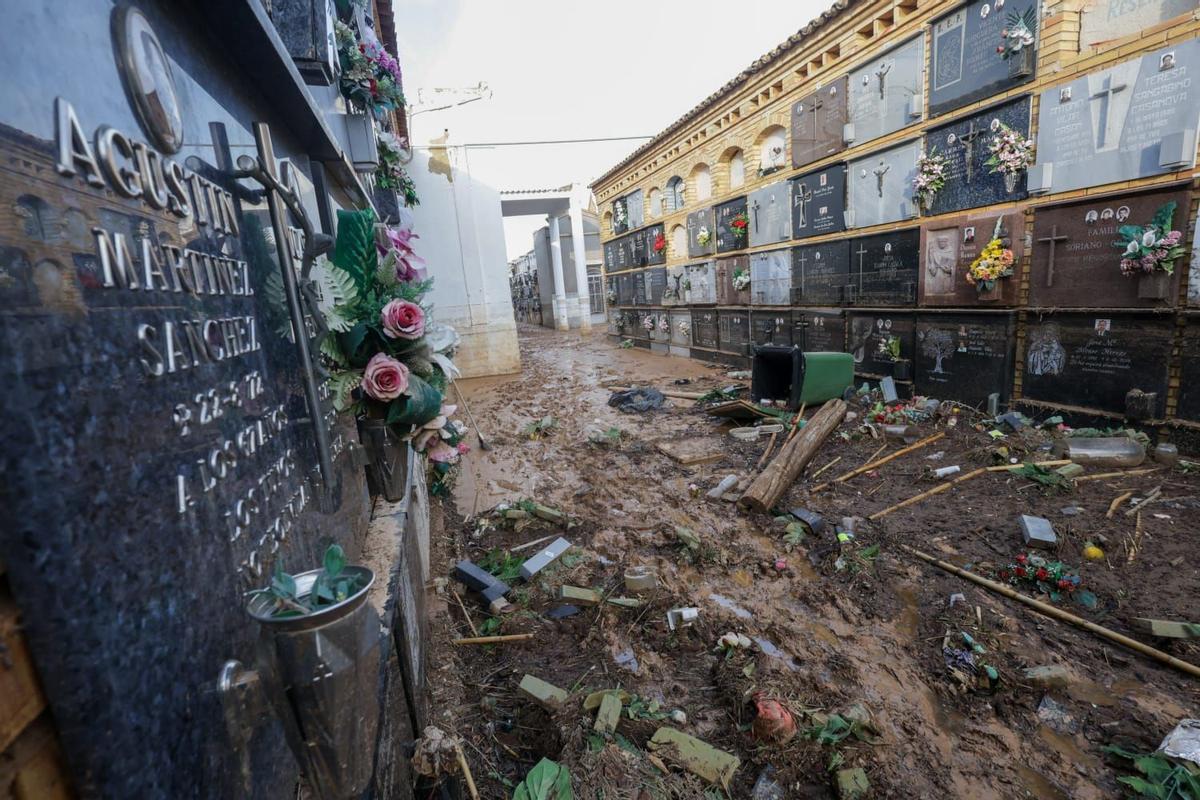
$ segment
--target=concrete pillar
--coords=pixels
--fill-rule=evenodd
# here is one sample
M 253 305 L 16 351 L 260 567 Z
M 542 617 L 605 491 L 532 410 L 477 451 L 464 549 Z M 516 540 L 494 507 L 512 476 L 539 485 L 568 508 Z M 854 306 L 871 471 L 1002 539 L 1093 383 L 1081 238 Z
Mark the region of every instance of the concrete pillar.
M 574 262 L 576 273 L 576 279 L 580 318 L 580 330 L 584 332 L 591 332 L 589 289 L 586 258 L 586 243 L 583 222 L 582 210 L 577 195 L 573 192 L 569 204 L 569 216 Z
M 550 249 L 552 270 L 554 284 L 553 311 L 556 330 L 569 330 L 569 322 L 561 253 L 561 244 L 558 217 L 552 214 L 549 218 Z

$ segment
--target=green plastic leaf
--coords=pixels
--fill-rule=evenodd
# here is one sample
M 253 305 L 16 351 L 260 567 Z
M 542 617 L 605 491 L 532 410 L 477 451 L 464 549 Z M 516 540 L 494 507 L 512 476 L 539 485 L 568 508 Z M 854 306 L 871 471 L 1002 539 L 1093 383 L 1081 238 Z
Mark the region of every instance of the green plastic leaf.
M 573 800 L 569 769 L 549 759 L 543 758 L 530 771 L 514 792 L 513 800 Z
M 292 599 L 296 598 L 297 586 L 292 576 L 284 571 L 281 562 L 277 562 L 275 568 L 271 583 L 271 588 L 279 595 Z
M 370 357 L 369 348 L 363 347 L 371 334 L 371 328 L 366 322 L 360 322 L 345 332 L 338 334 L 338 343 L 347 360 L 352 364 L 358 366 L 365 366 Z
M 337 232 L 332 260 L 334 266 L 349 275 L 358 291 L 362 293 L 366 292 L 376 272 L 378 259 L 375 244 L 374 230 L 375 220 L 374 213 L 369 209 L 360 211 L 356 210 L 337 210 Z
M 420 377 L 410 374 L 408 389 L 405 395 L 391 402 L 386 421 L 387 425 L 405 424 L 420 426 L 437 417 L 442 405 L 443 395 Z
M 323 562 L 325 574 L 331 578 L 334 578 L 340 575 L 346 564 L 346 558 L 343 548 L 339 545 L 335 543 L 329 546 L 325 552 Z
M 1143 779 L 1132 776 L 1118 778 L 1118 782 L 1128 786 L 1141 797 L 1159 798 L 1163 800 L 1168 796 L 1165 788 L 1151 783 Z
M 1176 201 L 1170 201 L 1162 206 L 1156 213 L 1153 219 L 1153 224 L 1161 230 L 1170 231 L 1177 206 Z

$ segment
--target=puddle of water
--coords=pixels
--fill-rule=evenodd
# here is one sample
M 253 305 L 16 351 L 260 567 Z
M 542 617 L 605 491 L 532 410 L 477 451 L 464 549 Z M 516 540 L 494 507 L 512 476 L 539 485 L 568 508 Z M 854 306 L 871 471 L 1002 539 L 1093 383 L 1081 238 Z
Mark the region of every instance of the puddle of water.
M 897 629 L 906 639 L 915 640 L 918 634 L 919 616 L 916 592 L 914 588 L 907 586 L 898 586 L 895 590 L 903 605 L 897 621 Z
M 1073 736 L 1061 734 L 1043 725 L 1038 727 L 1038 736 L 1052 748 L 1063 756 L 1066 762 L 1082 766 L 1090 770 L 1099 770 L 1102 766 L 1101 761 L 1080 748 Z
M 753 614 L 748 610 L 735 603 L 732 599 L 716 593 L 710 593 L 709 598 L 722 607 L 732 612 L 738 617 L 742 619 L 749 619 L 753 618 Z
M 790 671 L 797 671 L 798 667 L 794 662 L 793 658 L 777 647 L 774 643 L 767 639 L 755 636 L 751 638 L 767 656 L 781 660 Z
M 1056 785 L 1036 771 L 1020 763 L 1015 765 L 1022 782 L 1032 797 L 1042 800 L 1070 800 L 1069 795 L 1060 789 Z

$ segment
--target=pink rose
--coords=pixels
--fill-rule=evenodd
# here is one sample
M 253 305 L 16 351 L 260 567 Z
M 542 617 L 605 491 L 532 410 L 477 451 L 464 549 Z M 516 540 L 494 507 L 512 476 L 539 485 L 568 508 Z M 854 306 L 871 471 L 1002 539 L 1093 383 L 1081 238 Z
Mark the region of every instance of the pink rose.
M 409 380 L 409 370 L 403 363 L 383 353 L 377 353 L 368 363 L 363 373 L 362 387 L 366 394 L 379 401 L 389 401 L 395 399 L 407 391 Z
M 383 326 L 385 335 L 391 338 L 416 339 L 420 338 L 424 332 L 424 312 L 417 304 L 404 300 L 397 299 L 390 302 L 384 306 L 381 312 L 381 322 Z

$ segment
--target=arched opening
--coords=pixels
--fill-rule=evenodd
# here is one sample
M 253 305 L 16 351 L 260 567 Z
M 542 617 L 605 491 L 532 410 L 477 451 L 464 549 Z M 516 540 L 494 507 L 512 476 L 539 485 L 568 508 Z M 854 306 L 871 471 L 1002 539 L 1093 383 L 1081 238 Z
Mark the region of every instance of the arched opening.
M 682 225 L 676 224 L 671 231 L 671 248 L 675 256 L 682 258 L 687 254 L 688 241 L 686 228 Z
M 707 164 L 699 164 L 692 170 L 692 182 L 696 200 L 701 201 L 709 199 L 713 192 L 711 172 Z
M 606 233 L 611 235 L 613 232 L 612 223 L 613 219 L 613 215 L 611 211 L 605 211 L 602 215 L 602 225 L 603 229 Z
M 674 176 L 668 180 L 665 189 L 665 209 L 666 213 L 670 213 L 683 209 L 685 204 L 684 197 L 684 182 L 682 178 L 678 176 Z
M 729 149 L 723 154 L 722 159 L 726 166 L 726 171 L 728 183 L 728 189 L 735 189 L 741 186 L 745 183 L 745 164 L 743 151 L 739 148 L 734 147 Z
M 767 129 L 759 136 L 759 175 L 765 175 L 786 167 L 786 133 L 784 127 L 776 125 Z
M 648 214 L 650 218 L 658 218 L 662 213 L 663 193 L 656 187 L 649 189 L 648 196 Z

